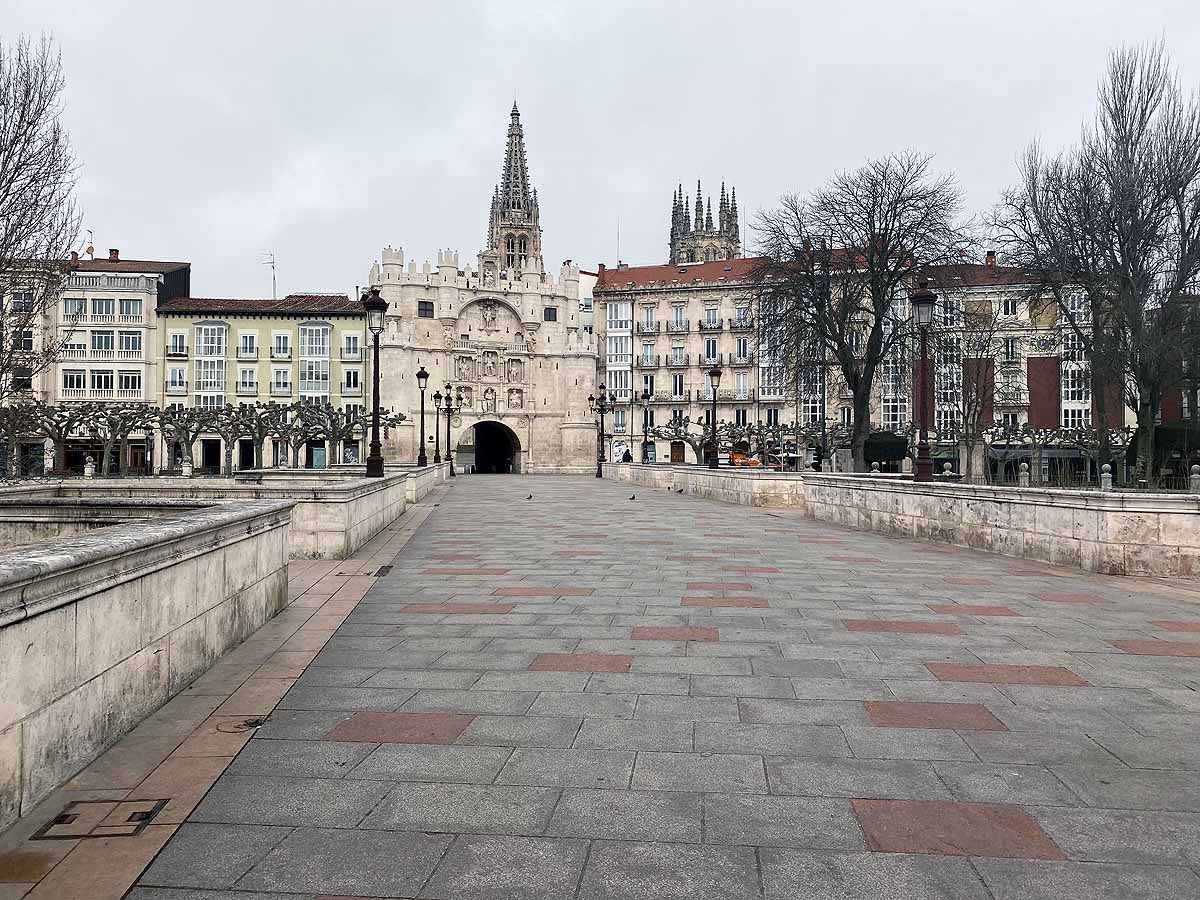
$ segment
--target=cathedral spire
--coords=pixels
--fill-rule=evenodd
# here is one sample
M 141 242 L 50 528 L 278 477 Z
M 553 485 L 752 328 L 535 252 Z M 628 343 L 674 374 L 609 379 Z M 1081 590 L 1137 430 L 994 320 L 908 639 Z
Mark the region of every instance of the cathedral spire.
M 737 239 L 740 233 L 738 210 L 736 196 L 736 187 L 731 189 L 731 195 L 727 225 L 729 234 Z
M 500 183 L 502 208 L 506 210 L 528 210 L 532 207 L 525 147 L 519 109 L 514 101 L 507 136 L 507 145 Z
M 499 277 L 502 271 L 509 269 L 519 272 L 541 272 L 541 234 L 537 193 L 530 183 L 523 132 L 519 109 L 514 101 L 507 130 L 507 141 L 500 179 L 493 195 L 489 218 L 488 247 L 480 256 L 481 266 L 485 279 Z
M 700 181 L 698 178 L 695 205 L 695 211 L 693 220 L 695 229 L 699 231 L 702 227 L 704 209 L 701 194 L 701 186 Z
M 711 205 L 711 195 L 708 199 L 706 216 L 705 217 L 705 231 L 713 231 L 713 223 Z

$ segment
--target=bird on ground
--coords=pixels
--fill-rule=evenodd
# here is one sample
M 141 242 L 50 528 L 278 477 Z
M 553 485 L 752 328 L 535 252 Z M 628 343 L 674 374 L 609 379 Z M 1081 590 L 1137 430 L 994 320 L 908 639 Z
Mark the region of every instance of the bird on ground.
M 533 497 L 532 493 L 531 493 L 524 499 L 529 500 L 533 499 Z
M 631 495 L 628 499 L 632 501 L 633 500 L 635 500 L 636 496 L 637 495 Z

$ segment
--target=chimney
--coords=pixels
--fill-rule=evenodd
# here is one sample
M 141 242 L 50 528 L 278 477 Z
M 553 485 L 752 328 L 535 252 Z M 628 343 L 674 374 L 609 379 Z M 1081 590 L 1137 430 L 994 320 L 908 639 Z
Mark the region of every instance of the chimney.
M 996 267 L 996 250 L 988 250 L 985 254 L 985 265 L 989 267 Z
M 70 256 L 70 263 L 72 267 L 77 266 L 79 260 L 78 251 L 71 251 Z
M 115 248 L 110 248 L 108 252 L 108 258 L 110 262 L 115 262 L 119 261 L 119 250 Z

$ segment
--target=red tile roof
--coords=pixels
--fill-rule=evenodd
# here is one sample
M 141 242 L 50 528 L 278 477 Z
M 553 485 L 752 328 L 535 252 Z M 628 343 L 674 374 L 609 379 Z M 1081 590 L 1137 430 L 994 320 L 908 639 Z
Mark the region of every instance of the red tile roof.
M 929 271 L 931 287 L 964 287 L 1026 285 L 1037 283 L 1035 279 L 1022 268 L 982 264 L 963 264 L 965 265 L 933 267 Z
M 757 258 L 737 258 L 711 262 L 631 267 L 612 269 L 601 267 L 595 292 L 639 289 L 651 287 L 686 286 L 698 281 L 702 284 L 715 284 L 748 280 L 752 271 L 761 261 Z
M 114 261 L 106 259 L 87 260 L 81 259 L 69 265 L 70 271 L 142 274 L 152 273 L 157 274 L 164 274 L 190 268 L 190 262 L 168 261 L 127 260 L 123 259 Z
M 205 298 L 183 297 L 164 301 L 157 306 L 158 313 L 200 313 L 221 312 L 241 314 L 289 315 L 296 314 L 343 314 L 362 315 L 364 311 L 361 303 L 345 294 L 290 294 L 281 299 L 261 298 Z

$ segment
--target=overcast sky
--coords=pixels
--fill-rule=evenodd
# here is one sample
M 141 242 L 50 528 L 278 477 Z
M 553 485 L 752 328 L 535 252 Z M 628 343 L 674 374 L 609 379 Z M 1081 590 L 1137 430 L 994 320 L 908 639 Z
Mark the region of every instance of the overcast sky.
M 1092 108 L 1109 47 L 1163 36 L 1186 83 L 1200 86 L 1200 4 L 1193 0 L 908 0 L 628 3 L 619 0 L 539 2 L 175 2 L 0 0 L 0 38 L 50 30 L 60 44 L 68 81 L 65 120 L 81 163 L 79 195 L 98 255 L 118 246 L 125 257 L 191 260 L 195 296 L 270 296 L 270 271 L 260 263 L 265 250 L 277 255 L 279 291 L 353 291 L 387 243 L 421 262 L 447 246 L 472 263 L 483 242 L 490 196 L 502 162 L 509 110 L 515 96 L 521 108 L 533 183 L 539 190 L 547 267 L 571 257 L 587 268 L 616 260 L 619 219 L 620 257 L 631 264 L 665 263 L 671 192 L 679 181 L 692 194 L 698 177 L 715 195 L 722 181 L 735 186 L 744 218 L 790 191 L 805 192 L 869 157 L 910 146 L 934 153 L 936 167 L 957 174 L 972 212 L 986 209 L 1013 178 L 1017 154 L 1035 136 L 1054 148 L 1073 141 Z

